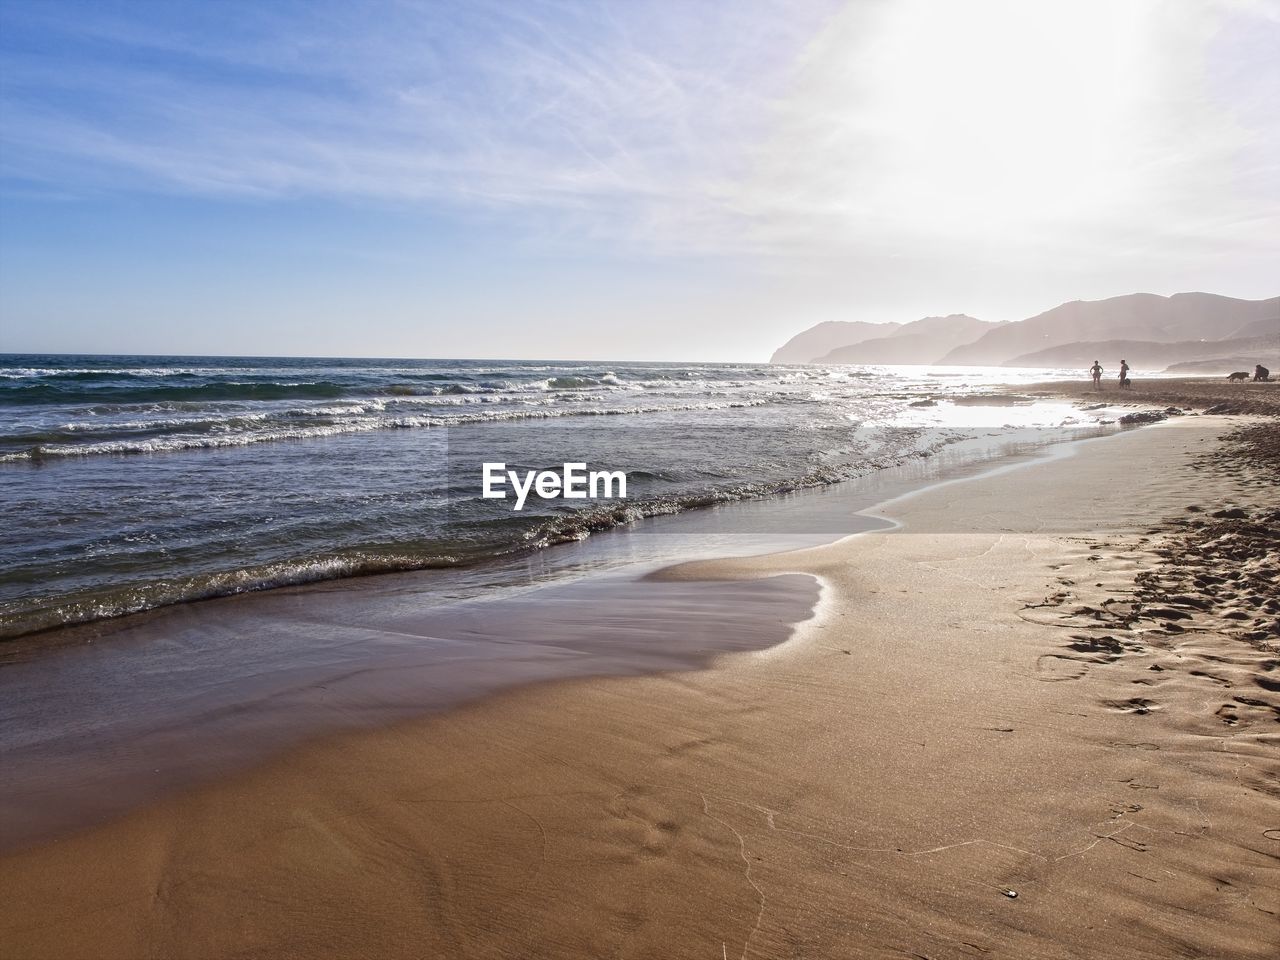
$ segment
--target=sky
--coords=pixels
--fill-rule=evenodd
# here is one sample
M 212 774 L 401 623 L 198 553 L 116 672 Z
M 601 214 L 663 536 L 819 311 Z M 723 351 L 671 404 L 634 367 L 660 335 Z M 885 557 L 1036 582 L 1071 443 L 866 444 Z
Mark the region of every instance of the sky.
M 987 320 L 1020 320 L 1068 300 L 1199 290 L 1258 300 L 1280 293 L 1280 0 L 854 0 L 487 2 L 292 0 L 0 0 L 0 352 L 36 352 L 762 361 L 792 334 L 822 320 L 904 321 L 961 311 Z

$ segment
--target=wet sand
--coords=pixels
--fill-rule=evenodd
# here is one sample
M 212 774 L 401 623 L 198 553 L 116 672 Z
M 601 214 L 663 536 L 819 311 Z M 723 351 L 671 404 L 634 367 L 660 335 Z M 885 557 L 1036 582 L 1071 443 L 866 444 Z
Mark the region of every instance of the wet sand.
M 1144 406 L 1175 406 L 1224 414 L 1280 415 L 1280 381 L 1231 383 L 1220 377 L 1147 377 L 1135 372 L 1131 388 L 1120 390 L 1114 378 L 1104 379 L 1101 390 L 1096 390 L 1086 375 L 1075 381 L 1055 381 L 1019 387 L 1017 392 L 1036 398 L 1071 399 L 1089 403 L 1121 403 Z
M 792 625 L 810 617 L 819 592 L 814 578 L 794 574 L 751 582 L 675 583 L 616 576 L 561 584 L 499 599 L 421 608 L 415 602 L 411 579 L 282 591 L 176 606 L 141 617 L 67 631 L 58 650 L 46 650 L 46 636 L 18 644 L 0 674 L 0 699 L 6 706 L 0 786 L 0 854 L 108 820 L 175 791 L 241 771 L 288 749 L 336 733 L 379 727 L 446 709 L 516 686 L 572 677 L 645 674 L 704 668 L 721 652 L 765 649 L 786 640 Z
M 181 789 L 232 775 L 312 740 L 445 710 L 514 686 L 557 679 L 706 668 L 720 653 L 770 648 L 788 637 L 792 625 L 811 616 L 819 591 L 814 577 L 794 575 L 752 581 L 662 582 L 643 573 L 689 558 L 754 555 L 832 542 L 852 533 L 891 526 L 862 512 L 904 492 L 1028 457 L 1065 434 L 1035 430 L 1030 435 L 973 440 L 839 485 L 649 520 L 578 543 L 483 567 L 338 580 L 175 605 L 132 616 L 79 625 L 0 643 L 0 701 L 6 706 L 0 744 L 0 854 L 112 819 Z
M 1028 466 L 938 486 L 883 506 L 899 528 L 771 557 L 690 564 L 664 572 L 662 583 L 745 582 L 800 573 L 822 584 L 822 601 L 786 642 L 763 651 L 720 655 L 709 669 L 642 676 L 569 680 L 521 688 L 435 716 L 330 738 L 251 771 L 151 805 L 110 823 L 0 858 L 0 940 L 11 957 L 450 956 L 466 957 L 1271 956 L 1280 912 L 1280 692 L 1273 568 L 1265 527 L 1277 505 L 1274 465 L 1247 466 L 1218 438 L 1243 418 L 1184 417 L 1116 436 L 1072 445 Z

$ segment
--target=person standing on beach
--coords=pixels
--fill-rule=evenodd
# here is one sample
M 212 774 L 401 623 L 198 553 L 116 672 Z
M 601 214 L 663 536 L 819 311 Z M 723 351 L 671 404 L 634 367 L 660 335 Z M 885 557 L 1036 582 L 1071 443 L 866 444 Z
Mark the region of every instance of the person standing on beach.
M 1129 386 L 1129 379 L 1128 375 L 1129 367 L 1126 360 L 1122 359 L 1120 363 L 1119 384 L 1120 388 L 1125 388 Z
M 1093 365 L 1090 369 L 1090 371 L 1095 389 L 1101 389 L 1101 378 L 1103 373 L 1103 369 L 1098 360 L 1095 360 Z

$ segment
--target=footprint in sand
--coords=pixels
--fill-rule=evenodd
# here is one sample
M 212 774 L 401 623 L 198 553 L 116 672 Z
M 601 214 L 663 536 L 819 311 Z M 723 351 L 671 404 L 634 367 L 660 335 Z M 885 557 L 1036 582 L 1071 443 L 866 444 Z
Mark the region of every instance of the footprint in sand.
M 1144 698 L 1137 697 L 1124 700 L 1103 700 L 1102 703 L 1112 709 L 1125 713 L 1140 715 L 1145 715 L 1158 708 L 1157 702 Z
M 1202 677 L 1220 685 L 1229 687 L 1233 685 L 1232 682 L 1224 678 L 1199 670 L 1191 670 L 1189 675 L 1197 677 Z
M 1072 634 L 1070 643 L 1064 645 L 1069 649 L 1081 653 L 1093 654 L 1089 661 L 1099 663 L 1110 663 L 1121 659 L 1127 648 L 1137 645 L 1127 645 L 1122 641 L 1110 635 L 1104 635 L 1095 637 L 1082 634 Z
M 1244 706 L 1266 711 L 1280 718 L 1280 706 L 1262 699 L 1239 695 L 1232 698 L 1235 702 Z
M 664 856 L 676 840 L 680 830 L 679 822 L 670 809 L 660 798 L 641 789 L 627 791 L 615 797 L 605 805 L 605 810 L 612 816 L 613 838 L 621 855 L 640 860 Z
M 1101 662 L 1060 654 L 1043 654 L 1036 661 L 1037 680 L 1045 682 L 1055 682 L 1080 679 L 1087 674 L 1089 667 L 1089 662 Z
M 1067 645 L 1072 649 L 1091 652 L 1105 652 L 1117 654 L 1122 653 L 1123 648 L 1121 642 L 1112 636 L 1104 635 L 1095 637 L 1082 634 L 1075 634 L 1071 635 L 1073 642 Z

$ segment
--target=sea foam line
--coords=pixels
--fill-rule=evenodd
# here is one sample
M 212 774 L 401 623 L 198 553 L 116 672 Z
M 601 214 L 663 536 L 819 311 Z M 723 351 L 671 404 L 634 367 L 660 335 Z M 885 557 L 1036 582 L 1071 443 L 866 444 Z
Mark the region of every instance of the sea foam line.
M 692 404 L 641 407 L 547 410 L 522 410 L 443 416 L 420 416 L 356 419 L 346 422 L 321 426 L 264 430 L 229 434 L 158 437 L 142 440 L 116 440 L 75 444 L 67 443 L 45 443 L 23 450 L 0 455 L 0 462 L 32 461 L 52 457 L 81 457 L 117 454 L 148 454 L 244 446 L 263 442 L 315 439 L 382 429 L 440 428 L 580 416 L 626 416 L 678 411 L 735 409 L 763 406 L 771 401 L 761 398 L 727 403 Z

